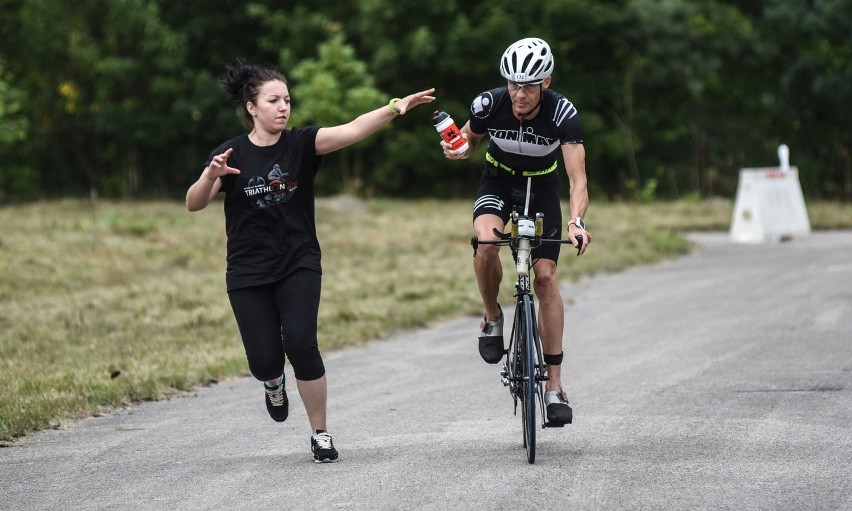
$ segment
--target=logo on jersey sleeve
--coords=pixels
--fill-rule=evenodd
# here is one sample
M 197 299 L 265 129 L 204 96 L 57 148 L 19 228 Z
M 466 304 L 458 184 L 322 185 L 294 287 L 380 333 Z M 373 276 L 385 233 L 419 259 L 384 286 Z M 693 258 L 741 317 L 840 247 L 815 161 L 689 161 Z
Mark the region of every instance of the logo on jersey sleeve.
M 254 202 L 252 204 L 255 209 L 259 209 L 271 206 L 277 204 L 286 203 L 291 200 L 298 186 L 298 180 L 294 180 L 289 179 L 289 172 L 283 172 L 278 164 L 275 164 L 265 178 L 261 176 L 255 176 L 250 179 L 247 186 L 244 189 L 244 194 Z
M 476 118 L 483 119 L 488 116 L 494 103 L 493 97 L 490 92 L 484 92 L 475 98 L 471 105 L 471 112 Z
M 560 127 L 564 120 L 573 118 L 577 114 L 577 110 L 571 102 L 565 98 L 560 98 L 554 111 L 553 120 L 556 125 Z

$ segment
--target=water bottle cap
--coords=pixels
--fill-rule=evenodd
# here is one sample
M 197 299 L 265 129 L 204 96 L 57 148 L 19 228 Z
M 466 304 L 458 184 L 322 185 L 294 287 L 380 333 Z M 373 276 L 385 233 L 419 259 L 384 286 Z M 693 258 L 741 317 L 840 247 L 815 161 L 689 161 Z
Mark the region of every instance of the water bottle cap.
M 446 119 L 450 117 L 449 116 L 446 112 L 436 110 L 433 115 L 433 124 L 437 125 Z

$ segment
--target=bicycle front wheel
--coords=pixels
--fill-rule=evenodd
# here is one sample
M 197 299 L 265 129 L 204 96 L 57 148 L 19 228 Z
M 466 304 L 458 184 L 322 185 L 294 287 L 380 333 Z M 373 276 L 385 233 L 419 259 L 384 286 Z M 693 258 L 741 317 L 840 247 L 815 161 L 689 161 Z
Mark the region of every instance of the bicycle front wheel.
M 522 359 L 520 379 L 522 406 L 522 414 L 524 441 L 524 445 L 526 449 L 528 462 L 532 464 L 535 460 L 536 448 L 536 396 L 537 386 L 535 369 L 536 363 L 536 358 L 534 330 L 534 316 L 530 296 L 524 296 L 521 305 L 523 309 L 520 315 L 522 326 L 518 330 L 518 340 Z

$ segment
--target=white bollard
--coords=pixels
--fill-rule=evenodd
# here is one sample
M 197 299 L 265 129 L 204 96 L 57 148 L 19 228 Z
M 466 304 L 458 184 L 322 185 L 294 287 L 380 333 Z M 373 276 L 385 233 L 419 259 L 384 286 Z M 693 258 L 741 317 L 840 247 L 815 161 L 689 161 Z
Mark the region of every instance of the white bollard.
M 778 154 L 780 165 L 780 169 L 785 172 L 790 170 L 789 159 L 789 149 L 787 145 L 781 144 L 778 148 Z
M 751 243 L 782 241 L 809 234 L 811 229 L 798 175 L 798 169 L 789 165 L 789 148 L 783 144 L 778 147 L 779 167 L 748 168 L 740 170 L 739 180 L 730 232 L 731 239 L 736 242 Z

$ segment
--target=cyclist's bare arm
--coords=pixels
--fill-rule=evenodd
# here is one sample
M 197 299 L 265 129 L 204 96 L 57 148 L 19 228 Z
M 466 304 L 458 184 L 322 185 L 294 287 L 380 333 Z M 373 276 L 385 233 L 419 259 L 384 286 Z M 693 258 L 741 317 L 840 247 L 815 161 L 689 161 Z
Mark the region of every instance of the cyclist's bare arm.
M 561 148 L 570 186 L 570 198 L 571 218 L 584 217 L 589 204 L 587 179 L 585 167 L 585 150 L 583 144 L 563 144 Z M 584 240 L 579 254 L 584 254 L 592 236 L 586 231 L 575 225 L 569 223 L 568 230 L 568 239 L 573 241 L 576 235 L 581 235 Z
M 198 211 L 205 208 L 212 200 L 221 188 L 222 183 L 220 177 L 229 174 L 239 174 L 239 170 L 235 168 L 228 166 L 227 162 L 228 158 L 232 153 L 233 149 L 229 148 L 224 153 L 214 156 L 210 164 L 204 169 L 199 178 L 187 191 L 186 200 L 186 206 L 189 211 Z
M 469 146 L 467 150 L 463 152 L 451 149 L 451 145 L 442 139 L 440 142 L 445 155 L 449 159 L 464 159 L 471 156 L 485 135 L 474 134 L 470 129 L 468 121 L 460 130 L 461 135 L 467 140 Z

